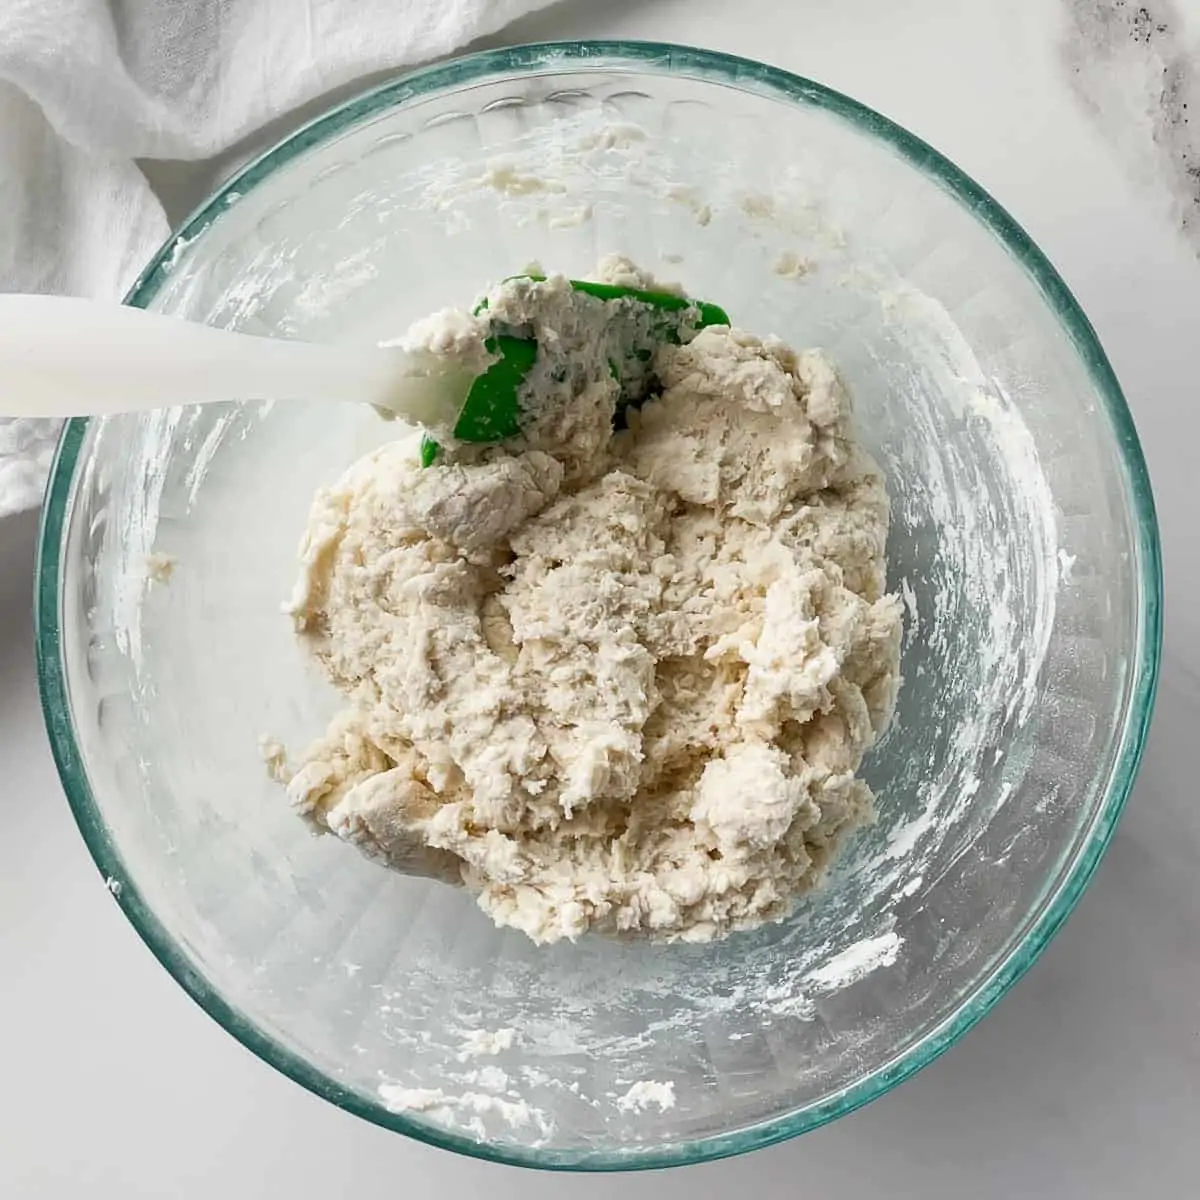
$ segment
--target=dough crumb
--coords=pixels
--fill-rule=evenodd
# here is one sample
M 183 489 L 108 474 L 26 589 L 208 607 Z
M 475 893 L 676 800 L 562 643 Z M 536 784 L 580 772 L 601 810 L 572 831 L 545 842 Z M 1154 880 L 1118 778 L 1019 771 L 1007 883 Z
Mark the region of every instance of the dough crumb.
M 566 229 L 580 226 L 593 219 L 594 211 L 592 204 L 585 204 L 571 211 L 550 216 L 548 220 L 549 229 Z
M 483 185 L 506 196 L 521 196 L 539 193 L 561 193 L 567 190 L 565 185 L 560 181 L 536 175 L 521 173 L 512 166 L 504 163 L 496 163 L 489 167 L 482 178 Z
M 513 1047 L 516 1040 L 516 1031 L 512 1028 L 504 1028 L 495 1031 L 481 1030 L 471 1031 L 461 1044 L 458 1055 L 459 1061 L 464 1062 L 472 1058 L 497 1055 Z
M 488 1118 L 495 1118 L 492 1124 L 502 1122 L 514 1130 L 533 1126 L 542 1137 L 547 1137 L 554 1132 L 554 1124 L 538 1109 L 521 1100 L 510 1100 L 485 1092 L 450 1093 L 442 1089 L 407 1088 L 399 1085 L 384 1083 L 377 1088 L 380 1099 L 389 1112 L 413 1112 L 423 1114 L 440 1124 L 447 1126 L 462 1125 L 466 1131 L 481 1139 L 487 1136 Z
M 635 1083 L 621 1096 L 616 1101 L 616 1107 L 623 1112 L 644 1111 L 652 1104 L 656 1105 L 660 1112 L 673 1108 L 675 1104 L 674 1086 L 673 1082 L 667 1081 L 642 1080 Z
M 285 785 L 291 782 L 292 773 L 288 765 L 286 749 L 282 743 L 267 735 L 261 735 L 259 739 L 259 752 L 267 768 L 268 774 L 273 781 Z
M 744 214 L 752 219 L 763 220 L 773 220 L 776 215 L 776 202 L 771 197 L 761 193 L 750 192 L 743 195 L 739 200 L 739 207 Z
M 286 781 L 289 801 L 316 828 L 337 834 L 384 863 L 465 885 L 492 920 L 544 943 L 595 933 L 702 942 L 788 916 L 800 894 L 819 883 L 846 835 L 874 818 L 874 796 L 857 769 L 890 718 L 898 682 L 902 606 L 884 587 L 888 500 L 881 471 L 854 438 L 850 394 L 825 355 L 728 327 L 680 328 L 677 341 L 651 335 L 645 306 L 591 297 L 555 275 L 543 281 L 513 278 L 491 289 L 479 314 L 451 313 L 421 322 L 423 340 L 446 355 L 473 356 L 493 334 L 518 332 L 539 342 L 539 356 L 521 389 L 522 435 L 492 447 L 447 445 L 442 459 L 423 470 L 410 438 L 376 449 L 315 496 L 301 552 L 301 572 L 289 609 L 298 634 L 347 704 Z M 605 259 L 599 278 L 645 288 L 654 281 L 626 259 Z M 626 405 L 630 387 L 645 399 Z
M 705 227 L 711 223 L 713 212 L 710 204 L 703 201 L 693 188 L 681 185 L 674 185 L 667 190 L 667 197 L 688 208 L 692 213 L 696 223 Z
M 146 556 L 146 576 L 150 582 L 164 585 L 170 582 L 178 561 L 175 556 L 162 552 L 155 551 Z
M 782 278 L 793 279 L 800 279 L 810 274 L 815 268 L 815 263 L 794 251 L 786 251 L 779 256 L 773 267 L 774 273 Z

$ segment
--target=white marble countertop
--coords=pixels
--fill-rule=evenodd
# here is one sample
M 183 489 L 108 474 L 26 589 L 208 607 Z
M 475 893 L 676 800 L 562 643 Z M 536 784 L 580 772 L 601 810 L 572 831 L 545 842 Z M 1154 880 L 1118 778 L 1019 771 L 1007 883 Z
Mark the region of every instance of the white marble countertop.
M 36 694 L 29 622 L 34 519 L 0 522 L 0 791 L 8 820 L 0 841 L 0 1196 L 17 1200 L 180 1198 L 464 1196 L 541 1200 L 622 1195 L 630 1200 L 725 1196 L 740 1186 L 758 1196 L 1057 1198 L 1196 1194 L 1200 1157 L 1200 815 L 1189 765 L 1200 714 L 1200 608 L 1186 598 L 1200 583 L 1193 436 L 1200 438 L 1194 355 L 1200 332 L 1200 75 L 1200 1 L 991 0 L 571 0 L 512 29 L 502 41 L 598 36 L 687 41 L 767 60 L 849 92 L 927 138 L 989 189 L 1048 252 L 1092 318 L 1124 385 L 1143 441 L 1159 505 L 1166 561 L 1167 635 L 1158 709 L 1141 778 L 1108 855 L 1078 910 L 1034 968 L 979 1027 L 919 1076 L 865 1109 L 803 1138 L 741 1159 L 659 1175 L 557 1177 L 475 1163 L 406 1140 L 339 1112 L 267 1068 L 199 1011 L 154 961 L 108 896 L 77 834 L 51 762 Z M 150 174 L 176 217 L 230 164 L 153 166 Z M 1197 135 L 1186 122 L 1189 90 L 1197 97 Z

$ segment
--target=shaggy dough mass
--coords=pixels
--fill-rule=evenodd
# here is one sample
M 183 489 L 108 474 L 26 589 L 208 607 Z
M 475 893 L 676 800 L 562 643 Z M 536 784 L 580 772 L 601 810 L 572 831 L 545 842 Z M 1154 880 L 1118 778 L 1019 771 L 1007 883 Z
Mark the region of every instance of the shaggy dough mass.
M 849 396 L 825 356 L 719 326 L 638 356 L 637 311 L 577 294 L 558 278 L 509 280 L 492 290 L 481 316 L 441 313 L 413 327 L 407 341 L 470 360 L 497 330 L 537 337 L 542 351 L 522 393 L 523 439 L 500 447 L 452 447 L 433 468 L 421 469 L 412 438 L 369 454 L 315 498 L 302 550 L 303 572 L 290 608 L 298 630 L 349 703 L 288 784 L 291 802 L 314 822 L 388 862 L 466 885 L 492 919 L 544 943 L 593 931 L 702 941 L 781 917 L 820 876 L 844 834 L 872 818 L 872 792 L 854 772 L 890 717 L 899 678 L 900 607 L 883 589 L 888 502 L 879 468 L 853 440 Z M 645 364 L 657 392 L 614 434 L 615 356 Z M 601 278 L 647 285 L 628 262 L 602 263 Z

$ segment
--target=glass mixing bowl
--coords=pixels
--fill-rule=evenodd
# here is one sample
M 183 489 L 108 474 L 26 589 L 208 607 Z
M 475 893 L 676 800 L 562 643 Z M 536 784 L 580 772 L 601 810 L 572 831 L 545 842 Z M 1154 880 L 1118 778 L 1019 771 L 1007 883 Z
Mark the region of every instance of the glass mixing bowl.
M 879 1095 L 933 1058 L 982 1016 L 1029 965 L 1077 901 L 1104 848 L 1133 780 L 1151 709 L 1160 639 L 1160 558 L 1150 487 L 1128 410 L 1092 329 L 1054 270 L 1015 223 L 956 167 L 886 119 L 821 86 L 748 60 L 664 45 L 590 43 L 524 47 L 479 55 L 411 74 L 331 111 L 246 168 L 196 214 L 149 265 L 128 303 L 228 327 L 286 337 L 375 340 L 534 261 L 579 277 L 604 253 L 620 252 L 724 306 L 743 327 L 830 350 L 853 388 L 863 437 L 887 469 L 893 501 L 890 582 L 905 600 L 904 682 L 894 725 L 867 762 L 880 820 L 849 843 L 830 879 L 784 922 L 713 945 L 662 946 L 590 940 L 544 948 L 493 927 L 462 891 L 390 873 L 333 838 L 313 838 L 267 775 L 257 741 L 267 734 L 297 751 L 323 728 L 338 699 L 304 659 L 282 614 L 312 491 L 393 433 L 366 407 L 255 401 L 69 423 L 62 440 L 45 511 L 38 581 L 40 676 L 50 734 L 70 803 L 112 893 L 162 963 L 206 1010 L 261 1057 L 322 1096 L 377 1123 L 472 1155 L 548 1167 L 625 1168 L 683 1163 L 735 1153 L 810 1129 Z

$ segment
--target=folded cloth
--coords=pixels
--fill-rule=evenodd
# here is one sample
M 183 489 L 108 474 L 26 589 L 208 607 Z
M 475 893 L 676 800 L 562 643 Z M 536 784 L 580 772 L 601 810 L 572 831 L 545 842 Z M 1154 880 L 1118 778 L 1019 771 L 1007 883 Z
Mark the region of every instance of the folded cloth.
M 221 153 L 306 101 L 375 70 L 427 61 L 454 50 L 553 0 L 0 0 L 0 290 L 50 292 L 119 299 L 168 230 L 166 218 L 136 159 L 205 159 Z M 57 432 L 56 422 L 0 419 L 0 517 L 39 503 Z

